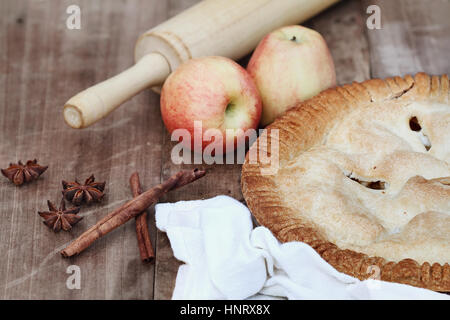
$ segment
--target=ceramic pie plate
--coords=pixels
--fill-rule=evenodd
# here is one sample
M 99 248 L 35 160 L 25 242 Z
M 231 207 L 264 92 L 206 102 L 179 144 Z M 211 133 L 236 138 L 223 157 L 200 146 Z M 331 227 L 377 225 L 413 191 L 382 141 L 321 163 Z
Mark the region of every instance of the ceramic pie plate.
M 360 279 L 373 278 L 420 287 L 442 292 L 450 292 L 450 113 L 448 76 L 430 76 L 421 73 L 411 76 L 376 79 L 329 89 L 289 110 L 271 124 L 252 146 L 249 151 L 242 169 L 242 191 L 249 208 L 259 223 L 270 229 L 281 242 L 300 241 L 307 243 L 337 270 Z M 257 154 L 262 151 L 268 153 L 265 162 L 261 158 L 249 159 L 250 153 Z M 279 158 L 275 167 L 266 160 L 276 154 Z

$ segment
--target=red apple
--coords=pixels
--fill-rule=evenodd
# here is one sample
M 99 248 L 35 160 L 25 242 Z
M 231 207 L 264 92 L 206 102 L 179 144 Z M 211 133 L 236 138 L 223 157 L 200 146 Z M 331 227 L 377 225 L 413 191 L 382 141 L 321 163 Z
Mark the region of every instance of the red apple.
M 261 125 L 268 125 L 278 116 L 291 107 L 295 106 L 298 102 L 308 99 L 328 88 L 336 85 L 336 75 L 333 61 L 326 43 L 322 36 L 317 31 L 301 26 L 295 25 L 281 28 L 272 32 L 264 37 L 255 50 L 246 69 L 254 79 L 261 96 L 263 107 L 261 119 Z
M 234 150 L 237 146 L 239 139 L 247 129 L 256 129 L 260 120 L 262 106 L 260 96 L 252 79 L 245 69 L 235 62 L 227 58 L 221 57 L 206 57 L 190 60 L 179 67 L 166 79 L 161 92 L 161 112 L 164 123 L 169 132 L 173 133 L 176 129 L 187 129 L 194 140 L 194 122 L 201 125 L 202 136 L 207 130 L 222 134 L 223 140 L 216 136 L 213 142 L 203 138 L 201 145 L 203 151 L 207 145 L 214 143 L 220 153 Z M 189 145 L 194 150 L 194 141 L 190 140 Z

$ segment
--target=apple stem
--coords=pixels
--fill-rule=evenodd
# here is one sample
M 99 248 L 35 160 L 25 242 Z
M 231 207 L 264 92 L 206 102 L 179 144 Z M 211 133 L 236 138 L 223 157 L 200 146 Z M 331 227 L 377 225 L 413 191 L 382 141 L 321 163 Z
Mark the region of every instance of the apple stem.
M 230 102 L 229 104 L 228 102 L 227 108 L 226 106 L 225 112 L 228 114 L 232 112 L 233 112 L 233 110 L 234 104 Z

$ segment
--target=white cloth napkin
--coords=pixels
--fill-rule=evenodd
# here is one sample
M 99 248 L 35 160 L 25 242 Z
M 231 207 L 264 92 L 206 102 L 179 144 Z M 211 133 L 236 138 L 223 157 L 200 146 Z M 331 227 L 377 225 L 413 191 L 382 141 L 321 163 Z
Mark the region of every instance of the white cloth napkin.
M 317 254 L 310 246 L 300 242 L 280 243 L 266 227 L 253 228 L 250 213 L 246 206 L 229 196 L 218 196 L 212 199 L 156 204 L 156 226 L 168 235 L 175 257 L 185 263 L 178 271 L 172 299 L 277 299 L 281 298 L 296 299 L 449 299 L 449 296 L 410 286 L 375 280 L 362 281 L 337 271 Z

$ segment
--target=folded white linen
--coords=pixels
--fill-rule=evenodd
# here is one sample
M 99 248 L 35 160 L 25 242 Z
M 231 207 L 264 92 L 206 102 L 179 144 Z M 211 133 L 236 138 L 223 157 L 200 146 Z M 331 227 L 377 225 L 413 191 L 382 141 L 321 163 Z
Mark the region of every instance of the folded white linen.
M 266 227 L 253 227 L 250 212 L 246 206 L 229 196 L 219 196 L 206 200 L 182 201 L 175 203 L 156 204 L 156 224 L 159 229 L 166 232 L 171 244 L 175 257 L 185 263 L 179 267 L 172 299 L 277 299 L 281 298 L 296 299 L 450 299 L 448 295 L 438 293 L 428 290 L 405 285 L 375 280 L 362 281 L 337 271 L 317 254 L 311 247 L 301 242 L 280 243 Z

